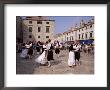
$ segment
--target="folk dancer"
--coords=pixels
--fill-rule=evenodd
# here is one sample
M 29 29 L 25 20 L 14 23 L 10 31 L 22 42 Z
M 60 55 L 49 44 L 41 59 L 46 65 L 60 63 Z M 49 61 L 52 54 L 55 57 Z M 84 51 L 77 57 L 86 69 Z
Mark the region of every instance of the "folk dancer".
M 71 44 L 71 46 L 69 47 L 69 51 L 68 64 L 69 67 L 74 67 L 75 65 L 75 55 L 74 50 L 76 49 L 73 48 L 73 44 Z

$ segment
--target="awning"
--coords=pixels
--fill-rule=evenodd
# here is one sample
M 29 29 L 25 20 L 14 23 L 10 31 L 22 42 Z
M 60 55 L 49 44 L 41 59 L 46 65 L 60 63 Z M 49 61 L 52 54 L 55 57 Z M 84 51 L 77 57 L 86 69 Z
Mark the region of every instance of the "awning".
M 87 40 L 80 40 L 80 43 L 83 44 L 93 44 L 94 43 L 94 39 L 89 39 Z

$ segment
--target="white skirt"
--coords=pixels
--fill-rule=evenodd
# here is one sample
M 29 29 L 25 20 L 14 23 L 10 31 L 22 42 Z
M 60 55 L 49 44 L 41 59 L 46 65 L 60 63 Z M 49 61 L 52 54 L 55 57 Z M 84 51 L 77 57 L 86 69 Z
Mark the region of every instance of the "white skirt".
M 29 49 L 26 49 L 22 50 L 22 51 L 20 55 L 20 57 L 25 58 L 27 56 L 28 50 Z
M 39 57 L 35 59 L 35 61 L 41 64 L 45 64 L 46 63 L 45 56 L 45 52 L 46 54 L 45 50 Z
M 70 51 L 69 53 L 68 64 L 70 66 L 75 65 L 75 56 L 74 52 Z

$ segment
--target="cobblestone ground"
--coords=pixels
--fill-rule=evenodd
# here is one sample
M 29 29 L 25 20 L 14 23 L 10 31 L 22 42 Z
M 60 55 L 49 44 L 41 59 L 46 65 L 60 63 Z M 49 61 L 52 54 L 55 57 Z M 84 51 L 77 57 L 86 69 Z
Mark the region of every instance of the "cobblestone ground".
M 34 54 L 36 55 L 31 58 L 33 59 L 25 59 L 20 57 L 20 53 L 17 53 L 16 56 L 16 74 L 33 74 L 34 70 L 34 68 L 37 68 L 38 66 L 38 65 L 35 61 L 34 59 L 36 59 L 34 58 L 39 56 L 36 54 Z
M 75 66 L 77 67 L 71 68 L 69 67 L 67 61 L 68 63 L 67 59 L 68 61 L 68 52 L 69 54 L 68 50 L 61 50 L 59 57 L 58 59 L 55 53 L 54 54 L 54 59 L 56 60 L 52 61 L 52 63 L 51 67 L 43 66 L 38 66 L 40 65 L 35 62 L 35 58 L 39 57 L 38 56 L 38 55 L 33 56 L 33 58 L 31 59 L 21 59 L 19 56 L 19 54 L 17 54 L 17 64 L 16 62 L 17 69 L 16 67 L 17 74 L 94 74 L 94 57 L 93 55 L 89 55 L 82 53 L 81 54 L 81 59 L 80 57 L 81 65 L 79 66 Z

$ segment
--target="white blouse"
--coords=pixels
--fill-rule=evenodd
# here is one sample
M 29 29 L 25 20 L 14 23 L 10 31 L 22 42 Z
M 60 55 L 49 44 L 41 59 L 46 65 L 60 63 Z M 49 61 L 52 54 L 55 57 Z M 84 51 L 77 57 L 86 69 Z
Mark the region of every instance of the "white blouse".
M 81 45 L 77 45 L 76 47 L 76 45 L 72 47 L 77 50 L 73 50 L 75 51 L 78 51 L 81 47 Z

